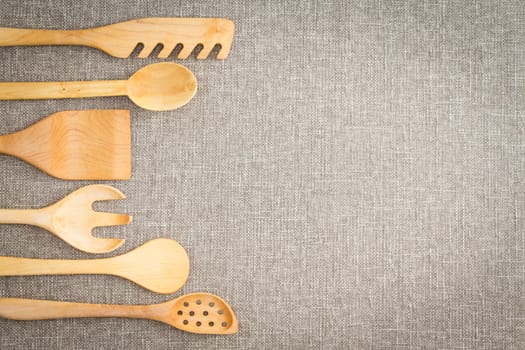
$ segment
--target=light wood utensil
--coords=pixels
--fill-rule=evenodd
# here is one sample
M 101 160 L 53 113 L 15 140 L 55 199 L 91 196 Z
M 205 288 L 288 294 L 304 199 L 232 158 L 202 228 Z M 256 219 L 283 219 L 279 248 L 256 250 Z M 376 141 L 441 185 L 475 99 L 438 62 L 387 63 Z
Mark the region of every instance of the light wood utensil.
M 50 175 L 58 178 L 70 180 L 122 180 L 131 178 L 131 148 L 130 113 L 126 110 L 90 110 L 86 111 L 66 111 L 53 114 L 25 129 L 11 134 L 0 136 L 0 153 L 11 155 L 19 158 L 29 163 Z
M 93 211 L 92 204 L 96 201 L 124 199 L 125 195 L 115 188 L 107 185 L 90 185 L 78 189 L 53 205 L 39 209 L 0 209 L 0 223 L 7 224 L 27 224 L 41 227 L 47 230 L 77 249 L 90 253 L 105 253 L 115 250 L 124 243 L 124 239 L 97 238 L 92 235 L 93 227 L 128 224 L 132 219 L 131 215 L 108 213 Z
M 148 305 L 123 305 L 93 304 L 14 298 L 0 298 L 0 317 L 15 320 L 40 320 L 66 318 L 97 317 L 117 317 L 150 319 L 166 323 L 181 330 L 193 333 L 208 334 L 232 334 L 238 332 L 238 322 L 232 309 L 224 300 L 215 295 L 207 293 L 192 293 L 164 303 Z
M 198 44 L 203 46 L 197 57 L 199 59 L 205 59 L 217 44 L 221 46 L 216 59 L 223 59 L 228 56 L 231 46 L 234 33 L 234 23 L 230 20 L 219 18 L 141 18 L 90 29 L 72 30 L 44 30 L 30 29 L 0 28 L 0 46 L 55 45 L 78 45 L 91 47 L 101 50 L 114 57 L 123 58 L 129 57 L 139 43 L 144 46 L 138 57 L 143 58 L 148 57 L 157 45 L 162 45 L 162 49 L 158 55 L 159 58 L 167 58 L 179 43 L 183 47 L 176 57 L 183 59 L 188 58 Z
M 0 257 L 0 276 L 54 275 L 75 274 L 103 274 L 121 277 L 129 280 L 153 292 L 165 294 L 173 293 L 182 287 L 186 281 L 189 273 L 189 258 L 183 247 L 175 241 L 163 238 L 152 240 L 129 252 L 118 256 L 99 259 L 77 260 L 36 259 L 12 257 Z
M 191 71 L 185 67 L 175 63 L 165 62 L 145 66 L 138 70 L 127 80 L 74 81 L 64 82 L 0 82 L 0 100 L 52 99 L 112 96 L 127 96 L 138 106 L 147 110 L 162 111 L 177 109 L 190 101 L 197 91 L 197 80 Z

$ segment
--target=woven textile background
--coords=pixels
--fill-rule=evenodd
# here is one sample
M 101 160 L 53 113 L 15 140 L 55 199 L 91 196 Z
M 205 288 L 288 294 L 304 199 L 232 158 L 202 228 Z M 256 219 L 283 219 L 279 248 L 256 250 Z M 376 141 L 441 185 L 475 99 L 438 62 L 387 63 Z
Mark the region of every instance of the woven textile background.
M 133 214 L 133 223 L 123 227 L 97 229 L 99 235 L 127 238 L 125 245 L 109 256 L 123 253 L 157 236 L 179 240 L 191 257 L 191 275 L 184 288 L 172 296 L 156 295 L 122 279 L 105 276 L 0 277 L 0 296 L 23 297 L 99 303 L 155 303 L 190 292 L 205 291 L 220 295 L 232 305 L 240 322 L 240 332 L 232 336 L 203 336 L 184 333 L 154 320 L 85 319 L 26 322 L 0 320 L 0 349 L 318 349 L 460 349 L 525 349 L 525 2 L 502 0 L 466 1 L 433 0 L 393 1 L 267 1 L 25 0 L 1 0 L 0 26 L 60 29 L 92 27 L 139 17 L 226 17 L 236 21 L 236 37 L 228 60 L 178 61 L 193 70 L 199 82 L 199 92 L 189 104 L 173 112 L 149 112 L 135 107 L 126 97 L 44 101 L 0 101 L 0 134 L 19 130 L 56 111 L 72 109 L 130 109 L 132 114 L 133 176 L 130 181 L 108 182 L 128 195 L 125 201 L 99 204 L 96 208 Z M 2 81 L 124 79 L 138 68 L 159 59 L 116 59 L 94 49 L 78 47 L 0 48 L 0 77 Z M 27 208 L 48 205 L 88 182 L 71 182 L 54 179 L 15 158 L 0 156 L 0 208 Z M 0 228 L 0 255 L 51 258 L 94 258 L 76 250 L 39 228 L 3 224 Z

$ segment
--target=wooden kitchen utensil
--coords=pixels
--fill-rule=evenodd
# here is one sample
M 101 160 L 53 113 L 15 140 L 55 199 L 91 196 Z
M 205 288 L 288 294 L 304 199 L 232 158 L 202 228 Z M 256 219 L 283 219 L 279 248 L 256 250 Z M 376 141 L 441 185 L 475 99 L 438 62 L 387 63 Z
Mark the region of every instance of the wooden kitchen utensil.
M 105 253 L 115 250 L 124 243 L 124 239 L 97 238 L 92 235 L 92 229 L 96 227 L 114 225 L 122 225 L 131 222 L 132 217 L 128 215 L 99 212 L 93 211 L 92 204 L 96 201 L 115 200 L 125 198 L 124 194 L 115 188 L 107 185 L 90 185 L 78 189 L 53 205 L 39 209 L 0 209 L 0 223 L 7 224 L 27 224 L 41 227 L 49 231 L 77 249 L 91 253 Z
M 215 295 L 207 293 L 192 293 L 164 303 L 148 305 L 123 305 L 93 304 L 14 298 L 0 298 L 0 317 L 15 320 L 40 320 L 64 318 L 97 317 L 117 317 L 150 319 L 166 323 L 181 330 L 193 333 L 208 334 L 232 334 L 238 332 L 238 322 L 232 309 L 224 300 Z
M 76 81 L 60 82 L 0 82 L 0 100 L 51 99 L 115 96 L 127 96 L 138 106 L 148 110 L 161 111 L 177 109 L 190 101 L 197 91 L 197 80 L 191 71 L 185 67 L 175 63 L 165 62 L 144 66 L 136 72 L 127 80 Z
M 63 179 L 74 180 L 122 180 L 131 178 L 131 149 L 130 112 L 126 110 L 89 110 L 85 111 L 66 111 L 53 114 L 25 129 L 12 134 L 0 136 L 0 152 L 20 158 L 52 176 Z
M 0 276 L 54 275 L 75 274 L 103 274 L 117 276 L 127 279 L 153 292 L 167 294 L 175 292 L 183 286 L 187 279 L 189 272 L 189 258 L 183 247 L 174 240 L 160 238 L 152 240 L 129 252 L 118 256 L 100 259 L 78 260 L 35 259 L 12 257 L 0 257 Z
M 195 47 L 200 44 L 202 48 L 197 57 L 199 59 L 205 59 L 217 44 L 221 47 L 216 59 L 223 59 L 228 56 L 231 46 L 234 33 L 234 23 L 230 20 L 219 18 L 141 18 L 90 29 L 72 30 L 44 30 L 30 29 L 0 28 L 0 46 L 55 45 L 79 45 L 91 47 L 101 50 L 115 57 L 128 58 L 137 46 L 142 43 L 143 48 L 138 57 L 143 58 L 148 57 L 155 48 L 160 45 L 162 49 L 158 55 L 159 58 L 167 58 L 179 43 L 183 48 L 178 54 L 178 59 L 184 59 L 190 56 Z

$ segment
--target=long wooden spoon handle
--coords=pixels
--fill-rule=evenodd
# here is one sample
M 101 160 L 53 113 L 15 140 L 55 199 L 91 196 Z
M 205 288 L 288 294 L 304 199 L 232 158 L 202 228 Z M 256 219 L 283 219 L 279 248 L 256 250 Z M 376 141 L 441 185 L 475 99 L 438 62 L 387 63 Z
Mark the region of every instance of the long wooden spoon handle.
M 56 99 L 69 98 L 95 97 L 108 96 L 122 96 L 127 95 L 127 80 L 104 80 L 102 81 L 82 81 L 60 82 L 0 82 L 0 100 L 7 100 L 44 99 L 52 98 Z
M 147 318 L 150 311 L 148 305 L 120 305 L 98 304 L 86 304 L 80 303 L 40 300 L 12 298 L 0 298 L 0 317 L 15 320 L 38 320 L 64 318 L 97 317 L 115 317 L 138 318 Z
M 82 30 L 51 30 L 29 29 L 10 28 L 0 27 L 0 46 L 16 46 L 39 45 L 84 45 L 85 43 L 81 34 Z
M 0 276 L 17 276 L 40 275 L 52 275 L 75 274 L 107 274 L 111 271 L 107 271 L 104 265 L 104 259 L 76 260 L 33 259 L 28 258 L 8 257 L 2 256 L 0 259 Z
M 30 209 L 0 209 L 0 224 L 25 224 L 39 226 L 45 228 L 49 227 L 51 224 L 51 215 L 40 210 Z

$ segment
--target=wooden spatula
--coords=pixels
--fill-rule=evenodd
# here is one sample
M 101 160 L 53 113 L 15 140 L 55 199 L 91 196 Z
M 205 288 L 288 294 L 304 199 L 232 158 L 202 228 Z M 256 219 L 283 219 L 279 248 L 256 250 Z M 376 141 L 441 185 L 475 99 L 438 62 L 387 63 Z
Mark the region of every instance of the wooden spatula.
M 143 58 L 148 57 L 157 46 L 161 44 L 162 48 L 157 57 L 166 59 L 179 43 L 183 48 L 178 54 L 178 59 L 184 59 L 190 56 L 195 47 L 199 44 L 203 47 L 196 58 L 201 59 L 206 58 L 217 44 L 221 46 L 216 59 L 223 59 L 227 57 L 231 47 L 234 30 L 234 23 L 230 20 L 219 18 L 142 18 L 95 28 L 76 30 L 44 30 L 30 29 L 0 28 L 0 46 L 55 45 L 77 45 L 93 47 L 119 58 L 127 58 L 140 43 L 144 46 L 138 57 Z
M 94 304 L 28 299 L 10 298 L 0 298 L 0 317 L 15 320 L 39 320 L 65 318 L 92 317 L 113 317 L 142 318 L 160 321 L 187 332 L 203 334 L 235 334 L 238 330 L 238 323 L 232 308 L 221 298 L 215 295 L 207 293 L 191 293 L 161 304 L 141 305 L 122 305 Z
M 72 180 L 123 180 L 131 178 L 131 148 L 130 113 L 126 110 L 89 110 L 85 111 L 64 111 L 53 114 L 25 129 L 11 134 L 0 136 L 0 152 L 20 158 L 52 176 L 63 179 Z
M 103 274 L 117 276 L 127 279 L 153 292 L 166 294 L 173 293 L 182 287 L 186 281 L 189 273 L 189 258 L 183 247 L 174 240 L 161 238 L 147 242 L 143 245 L 127 253 L 114 257 L 98 259 L 78 260 L 36 259 L 13 257 L 0 257 L 0 276 L 54 275 L 75 274 Z

